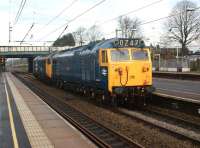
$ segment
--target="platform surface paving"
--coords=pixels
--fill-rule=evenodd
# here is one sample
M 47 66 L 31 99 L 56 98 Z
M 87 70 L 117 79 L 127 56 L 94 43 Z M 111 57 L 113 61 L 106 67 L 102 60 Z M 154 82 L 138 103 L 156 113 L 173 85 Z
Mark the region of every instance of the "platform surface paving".
M 154 78 L 153 81 L 153 85 L 154 85 L 156 89 L 156 93 L 161 94 L 165 94 L 171 96 L 182 98 L 184 100 L 190 100 L 194 102 L 199 102 L 200 104 L 200 81 L 182 80 L 169 79 L 161 78 Z
M 53 147 L 58 148 L 80 148 L 78 147 L 85 148 L 90 148 L 97 147 L 92 143 L 83 135 L 76 129 L 66 121 L 59 115 L 54 111 L 44 102 L 28 88 L 11 74 L 10 73 L 6 73 L 6 75 L 7 81 L 13 94 L 15 102 L 21 118 L 29 140 L 31 145 L 31 147 L 41 147 L 49 148 Z

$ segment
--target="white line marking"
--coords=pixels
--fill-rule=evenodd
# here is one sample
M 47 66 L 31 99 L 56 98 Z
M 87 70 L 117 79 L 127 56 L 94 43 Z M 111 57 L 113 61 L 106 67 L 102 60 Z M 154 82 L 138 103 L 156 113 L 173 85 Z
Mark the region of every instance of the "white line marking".
M 12 111 L 10 103 L 10 99 L 8 93 L 6 85 L 5 78 L 4 79 L 5 89 L 7 101 L 9 114 L 10 122 L 11 129 L 12 133 L 13 140 L 14 148 L 19 148 L 19 146 L 16 134 L 14 121 L 13 118 Z

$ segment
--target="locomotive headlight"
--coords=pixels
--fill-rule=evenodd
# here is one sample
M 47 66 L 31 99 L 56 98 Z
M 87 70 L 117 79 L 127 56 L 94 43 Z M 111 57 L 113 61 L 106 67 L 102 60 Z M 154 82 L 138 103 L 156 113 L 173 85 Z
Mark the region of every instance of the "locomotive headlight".
M 102 69 L 101 70 L 101 74 L 105 76 L 107 76 L 108 71 L 106 71 L 108 70 L 104 68 Z

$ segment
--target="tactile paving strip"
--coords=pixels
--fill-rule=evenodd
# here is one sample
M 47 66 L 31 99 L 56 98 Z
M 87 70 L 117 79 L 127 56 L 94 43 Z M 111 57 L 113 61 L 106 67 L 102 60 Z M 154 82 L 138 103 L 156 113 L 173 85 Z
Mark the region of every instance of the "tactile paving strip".
M 54 148 L 54 146 L 50 141 L 46 135 L 43 131 L 39 124 L 30 110 L 22 98 L 21 94 L 18 91 L 11 79 L 7 76 L 7 79 L 12 92 L 14 95 L 14 99 L 18 110 L 22 121 L 25 129 L 27 133 L 30 143 L 33 148 Z

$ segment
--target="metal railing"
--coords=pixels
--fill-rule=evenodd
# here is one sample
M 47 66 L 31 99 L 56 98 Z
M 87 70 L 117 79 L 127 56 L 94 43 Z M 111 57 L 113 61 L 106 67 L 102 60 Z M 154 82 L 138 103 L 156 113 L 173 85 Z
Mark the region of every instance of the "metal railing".
M 153 60 L 152 63 L 153 61 L 153 66 L 155 69 L 155 71 L 168 71 L 172 70 L 174 71 L 178 71 L 178 69 L 183 69 L 181 68 L 188 69 L 189 71 L 190 67 L 190 63 L 189 59 L 185 58 L 179 58 L 177 59 L 165 59 Z
M 11 55 L 26 54 L 45 54 L 53 52 L 51 51 L 59 50 L 63 50 L 67 47 L 59 47 L 43 46 L 0 46 L 0 55 L 2 56 L 7 55 Z
M 49 51 L 50 49 L 50 47 L 44 46 L 0 46 L 0 52 L 31 52 L 36 51 L 34 52 L 45 51 Z

